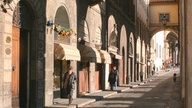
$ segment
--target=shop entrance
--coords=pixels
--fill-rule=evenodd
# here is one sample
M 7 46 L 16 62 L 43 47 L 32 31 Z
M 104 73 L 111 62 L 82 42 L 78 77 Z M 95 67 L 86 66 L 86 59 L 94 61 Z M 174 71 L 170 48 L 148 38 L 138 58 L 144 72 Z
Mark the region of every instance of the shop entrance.
M 30 78 L 30 48 L 31 44 L 30 35 L 31 34 L 29 31 L 21 29 L 18 28 L 13 26 L 12 29 L 13 33 L 12 42 L 13 43 L 12 48 L 12 85 L 12 105 L 13 107 L 17 107 L 20 106 L 20 108 L 28 108 L 29 102 L 29 92 L 30 82 L 29 84 Z
M 64 79 L 64 75 L 67 71 L 67 69 L 70 65 L 70 61 L 63 60 L 59 60 L 55 59 L 54 62 L 54 74 L 53 72 L 54 80 L 54 98 L 66 98 L 67 96 L 64 90 L 63 79 Z

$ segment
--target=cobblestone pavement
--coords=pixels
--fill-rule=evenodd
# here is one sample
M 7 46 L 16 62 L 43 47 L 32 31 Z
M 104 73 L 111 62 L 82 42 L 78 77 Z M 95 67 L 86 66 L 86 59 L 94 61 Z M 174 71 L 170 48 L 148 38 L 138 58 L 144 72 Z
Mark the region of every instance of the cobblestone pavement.
M 113 107 L 117 108 L 121 107 L 132 108 L 183 108 L 181 107 L 180 94 L 180 82 L 179 71 L 178 69 L 174 69 L 174 70 L 168 72 L 162 71 L 157 73 L 156 76 L 152 81 L 134 88 L 128 90 L 111 96 L 102 100 L 94 102 L 84 106 L 82 107 L 100 107 L 98 108 L 107 107 Z M 173 73 L 177 73 L 177 80 L 174 84 L 173 79 Z

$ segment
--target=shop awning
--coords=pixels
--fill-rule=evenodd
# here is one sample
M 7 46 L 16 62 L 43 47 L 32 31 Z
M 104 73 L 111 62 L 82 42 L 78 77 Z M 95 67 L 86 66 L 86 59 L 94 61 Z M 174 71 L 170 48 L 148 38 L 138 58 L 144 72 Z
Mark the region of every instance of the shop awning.
M 122 56 L 118 54 L 115 52 L 109 52 L 114 55 L 116 59 L 122 59 Z
M 111 64 L 111 58 L 110 54 L 106 51 L 102 50 L 99 50 L 100 52 L 101 57 L 102 61 L 102 63 Z
M 81 45 L 79 45 L 79 49 L 81 56 L 81 61 L 84 62 L 92 62 L 101 63 L 101 57 L 99 51 L 95 48 L 91 46 Z
M 65 60 L 63 59 L 68 60 L 73 60 L 80 61 L 80 57 L 81 59 L 79 51 L 76 47 L 73 46 L 60 43 L 54 43 L 54 51 L 55 55 L 54 53 L 56 59 L 61 60 Z

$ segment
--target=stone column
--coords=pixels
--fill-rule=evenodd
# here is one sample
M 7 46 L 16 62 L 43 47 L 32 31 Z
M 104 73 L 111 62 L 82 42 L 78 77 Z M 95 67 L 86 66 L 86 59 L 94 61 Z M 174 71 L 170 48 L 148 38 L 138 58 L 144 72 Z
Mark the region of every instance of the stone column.
M 109 74 L 109 64 L 105 64 L 105 69 L 104 73 L 105 75 L 105 79 L 103 83 L 105 83 L 105 90 L 109 88 L 109 84 L 108 80 Z
M 89 92 L 92 93 L 95 91 L 95 67 L 96 63 L 92 62 L 90 63 L 89 72 Z
M 184 66 L 185 69 L 186 67 L 186 75 L 185 73 L 186 77 L 186 108 L 192 108 L 192 101 L 191 103 L 192 97 L 192 85 L 191 87 L 192 83 L 192 55 L 191 57 L 192 49 L 191 50 L 192 42 L 191 43 L 192 38 L 191 36 L 192 32 L 191 30 L 192 24 L 192 9 L 191 4 L 192 6 L 192 1 L 190 0 L 185 0 L 185 4 L 184 8 L 187 10 L 183 11 L 187 13 L 185 13 L 186 17 L 185 15 L 186 19 L 185 17 L 186 21 L 184 22 L 186 22 L 185 27 L 187 27 L 183 30 L 185 30 L 185 34 L 187 34 L 182 36 L 186 36 L 185 39 L 185 43 L 183 44 L 187 44 L 186 45 L 185 49 L 184 47 L 186 54 L 184 59 L 186 59 L 185 64 L 183 64 Z
M 75 72 L 76 78 L 77 78 L 75 86 L 75 90 L 73 92 L 73 99 L 77 98 L 77 91 L 78 93 L 77 88 L 77 81 L 78 80 L 77 76 L 78 78 L 77 73 L 77 62 L 75 61 L 71 61 L 71 65 L 73 68 L 74 74 Z
M 53 34 L 54 32 L 51 27 L 48 27 L 46 28 L 48 32 L 46 34 L 46 46 L 45 61 L 45 106 L 48 106 L 53 104 L 53 79 L 54 63 L 54 38 Z

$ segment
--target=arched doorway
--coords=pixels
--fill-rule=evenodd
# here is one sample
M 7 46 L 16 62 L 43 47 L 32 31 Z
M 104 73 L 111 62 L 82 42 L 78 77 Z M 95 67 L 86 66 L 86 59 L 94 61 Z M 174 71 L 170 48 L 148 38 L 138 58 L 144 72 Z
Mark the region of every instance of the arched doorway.
M 67 70 L 70 65 L 70 61 L 65 59 L 63 60 L 54 58 L 54 71 L 53 75 L 54 79 L 54 86 L 53 84 L 54 92 L 54 98 L 62 98 L 67 97 L 67 96 L 64 90 L 63 79 L 64 79 L 64 75 L 67 71 Z M 70 28 L 70 26 L 68 14 L 64 6 L 60 6 L 57 10 L 55 15 L 55 19 L 54 23 L 55 25 L 60 27 L 64 29 L 66 29 Z M 54 32 L 54 42 L 58 43 L 67 44 L 69 45 L 70 43 L 70 38 L 67 36 L 63 36 L 58 34 L 60 33 Z M 54 50 L 56 50 L 56 46 L 54 43 Z M 54 52 L 55 54 L 55 51 Z
M 128 45 L 129 47 L 128 52 L 129 50 L 128 57 L 129 57 L 128 60 L 128 65 L 129 69 L 128 70 L 130 73 L 130 81 L 132 82 L 136 81 L 136 77 L 135 79 L 136 76 L 134 70 L 134 57 L 135 57 L 134 53 L 135 55 L 134 50 L 135 52 L 134 47 L 134 38 L 132 33 L 131 32 L 129 39 L 129 44 Z
M 121 61 L 120 70 L 122 74 L 120 76 L 121 81 L 122 79 L 122 84 L 128 84 L 130 81 L 130 71 L 127 69 L 129 68 L 127 62 L 128 64 L 127 59 L 128 61 L 127 52 L 128 52 L 127 49 L 127 34 L 125 25 L 124 24 L 121 28 L 120 43 L 120 54 L 122 55 L 122 59 L 119 61 Z
M 36 42 L 36 38 L 37 37 L 33 36 L 32 37 L 34 28 L 33 29 L 34 24 L 34 20 L 35 20 L 33 12 L 31 7 L 26 3 L 22 1 L 20 1 L 15 9 L 13 14 L 12 39 L 12 67 L 13 65 L 12 72 L 12 105 L 13 107 L 28 108 L 30 103 L 30 97 L 32 93 L 30 90 L 31 90 L 30 81 L 33 76 L 36 73 L 33 73 L 35 58 L 33 58 L 35 53 L 34 52 Z
M 176 55 L 176 49 L 178 51 L 178 34 L 172 30 L 167 29 L 167 30 L 160 31 L 154 34 L 152 38 L 151 39 L 151 59 L 155 60 L 152 63 L 154 64 L 152 65 L 154 70 L 157 71 L 160 69 L 164 69 L 169 68 L 175 65 L 180 61 L 176 60 L 177 59 L 179 55 L 178 53 Z
M 120 82 L 121 84 L 125 84 L 126 82 L 125 68 L 125 50 L 123 46 L 122 51 L 122 57 L 123 57 L 121 61 L 121 66 L 120 79 L 121 79 Z

